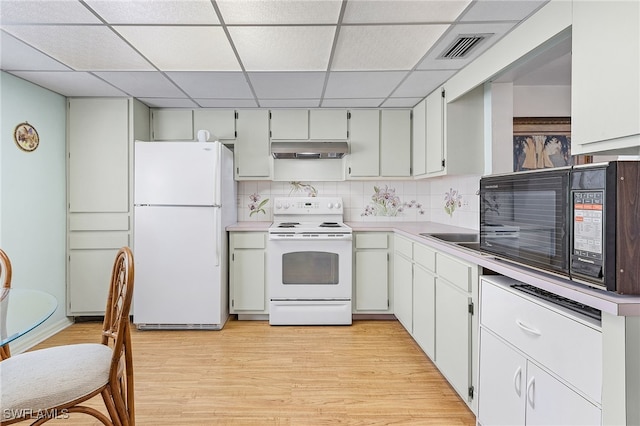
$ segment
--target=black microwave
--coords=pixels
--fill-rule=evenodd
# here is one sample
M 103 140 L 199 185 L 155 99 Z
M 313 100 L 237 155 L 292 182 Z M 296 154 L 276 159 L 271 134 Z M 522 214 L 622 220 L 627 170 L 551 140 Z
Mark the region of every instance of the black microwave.
M 640 184 L 639 161 L 614 161 L 605 163 L 522 172 L 482 177 L 480 183 L 480 250 L 499 257 L 600 288 L 624 294 L 640 294 Z

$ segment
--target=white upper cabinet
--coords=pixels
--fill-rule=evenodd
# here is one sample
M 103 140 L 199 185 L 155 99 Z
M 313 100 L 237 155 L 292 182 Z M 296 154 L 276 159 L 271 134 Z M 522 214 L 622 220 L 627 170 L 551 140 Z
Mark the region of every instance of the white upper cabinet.
M 412 128 L 412 135 L 413 139 L 412 152 L 412 170 L 414 176 L 423 176 L 426 172 L 426 99 L 424 99 L 413 108 Z
M 169 109 L 155 109 L 151 111 L 151 117 L 152 139 L 157 141 L 164 140 L 194 140 L 194 134 L 193 129 L 194 125 L 193 118 L 193 110 L 189 109 L 181 109 L 177 110 Z
M 436 90 L 426 98 L 426 176 L 461 175 L 481 175 L 484 171 L 484 88 L 482 85 L 451 102 L 447 102 L 446 91 Z
M 307 140 L 309 137 L 309 111 L 305 109 L 296 109 L 294 110 L 271 110 L 270 115 L 270 136 L 272 140 Z
M 425 133 L 426 143 L 426 173 L 431 174 L 440 173 L 444 168 L 444 148 L 445 138 L 444 127 L 445 107 L 444 89 L 432 92 L 426 99 L 426 129 Z
M 341 110 L 321 109 L 315 110 L 313 109 L 309 111 L 309 119 L 310 123 L 309 130 L 309 138 L 313 140 L 347 140 L 348 136 L 348 110 Z
M 345 109 L 340 110 L 326 109 L 296 109 L 292 110 L 271 110 L 271 140 L 317 140 L 321 141 L 342 140 L 347 140 L 348 136 L 348 111 Z
M 380 131 L 380 112 L 377 110 L 351 110 L 350 125 L 350 154 L 348 157 L 348 177 L 374 177 L 379 176 L 379 167 L 380 153 L 379 149 Z
M 129 169 L 128 165 L 129 145 L 129 101 L 125 98 L 99 99 L 93 98 L 72 98 L 68 104 L 69 194 L 69 213 L 110 212 L 129 212 Z
M 407 177 L 411 175 L 411 110 L 381 110 L 380 153 L 380 175 L 383 177 Z
M 201 109 L 193 110 L 193 128 L 195 136 L 199 130 L 208 130 L 211 135 L 209 140 L 214 141 L 216 137 L 219 141 L 234 140 L 236 137 L 236 114 L 235 110 Z
M 271 162 L 269 136 L 269 110 L 240 110 L 237 116 L 237 138 L 234 147 L 235 176 L 236 180 L 264 178 L 269 179 L 271 176 Z
M 636 154 L 640 153 L 640 1 L 573 1 L 572 52 L 572 154 L 583 154 L 614 150 L 621 153 L 630 152 Z

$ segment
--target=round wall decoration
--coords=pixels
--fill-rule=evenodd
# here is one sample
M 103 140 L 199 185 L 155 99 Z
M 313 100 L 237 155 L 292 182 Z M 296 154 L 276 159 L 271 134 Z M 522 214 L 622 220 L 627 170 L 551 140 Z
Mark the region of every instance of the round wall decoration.
M 35 128 L 26 121 L 17 125 L 14 131 L 14 140 L 17 146 L 22 150 L 28 152 L 34 151 L 38 147 L 39 143 L 39 136 Z

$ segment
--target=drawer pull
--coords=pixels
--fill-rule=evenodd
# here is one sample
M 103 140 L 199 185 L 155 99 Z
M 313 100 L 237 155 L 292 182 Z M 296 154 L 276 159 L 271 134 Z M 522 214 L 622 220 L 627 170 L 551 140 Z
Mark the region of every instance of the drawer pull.
M 527 385 L 527 401 L 528 401 L 531 408 L 535 408 L 535 379 L 533 376 L 529 381 Z
M 516 320 L 516 324 L 524 331 L 528 333 L 536 336 L 540 336 L 541 334 L 541 332 L 540 331 L 530 327 L 526 325 L 521 321 L 520 320 Z
M 513 382 L 514 380 L 514 387 L 515 391 L 519 398 L 521 395 L 521 384 L 522 370 L 520 366 L 519 366 L 515 372 Z

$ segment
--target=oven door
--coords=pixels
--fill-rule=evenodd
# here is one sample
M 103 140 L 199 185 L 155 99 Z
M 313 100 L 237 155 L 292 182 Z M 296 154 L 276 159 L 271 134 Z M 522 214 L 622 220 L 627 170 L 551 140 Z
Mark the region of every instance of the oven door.
M 334 240 L 312 239 L 310 240 L 269 240 L 268 247 L 268 272 L 269 296 L 271 300 L 350 300 L 352 293 L 352 247 L 351 240 Z

